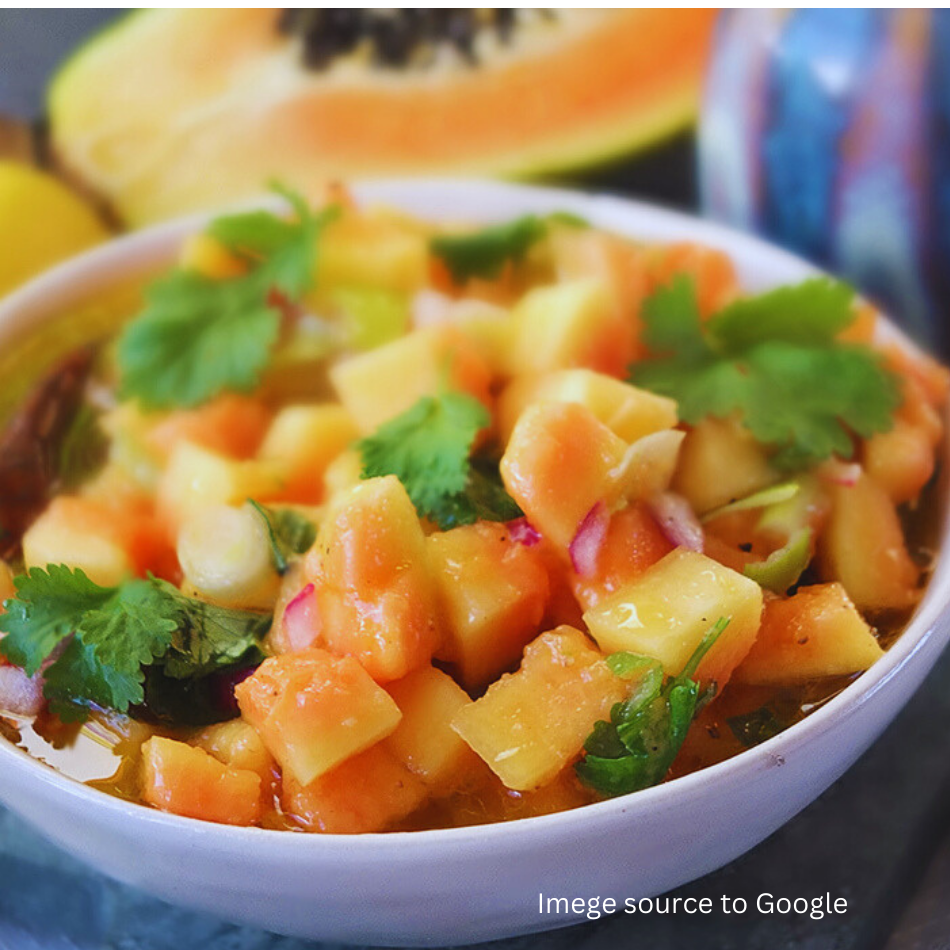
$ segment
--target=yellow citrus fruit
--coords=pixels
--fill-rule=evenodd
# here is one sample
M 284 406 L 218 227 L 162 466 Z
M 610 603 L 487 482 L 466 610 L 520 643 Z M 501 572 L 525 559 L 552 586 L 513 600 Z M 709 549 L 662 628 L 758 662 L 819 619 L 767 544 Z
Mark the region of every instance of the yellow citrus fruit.
M 0 160 L 0 248 L 0 297 L 58 261 L 77 253 L 108 237 L 108 230 L 86 203 L 59 181 L 50 175 L 19 163 Z

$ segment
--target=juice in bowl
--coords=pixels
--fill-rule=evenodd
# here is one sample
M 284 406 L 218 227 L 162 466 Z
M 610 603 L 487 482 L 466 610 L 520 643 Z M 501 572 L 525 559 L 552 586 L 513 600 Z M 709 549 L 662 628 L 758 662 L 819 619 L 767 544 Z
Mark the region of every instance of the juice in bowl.
M 762 800 L 766 761 L 788 761 L 785 796 L 742 830 L 643 870 L 577 858 L 604 895 L 632 875 L 645 896 L 721 864 L 773 830 L 853 761 L 923 674 L 936 579 L 927 588 L 939 539 L 939 468 L 947 378 L 941 366 L 901 341 L 851 289 L 753 241 L 689 219 L 621 202 L 503 185 L 431 183 L 339 192 L 317 210 L 298 200 L 141 234 L 94 256 L 67 266 L 7 302 L 12 354 L 44 332 L 59 340 L 79 297 L 56 293 L 84 282 L 89 307 L 112 291 L 76 385 L 19 397 L 11 419 L 22 430 L 39 397 L 62 424 L 47 480 L 34 482 L 29 517 L 8 525 L 5 615 L 0 617 L 4 727 L 14 780 L 5 798 L 42 825 L 49 806 L 21 800 L 42 760 L 61 772 L 44 792 L 96 813 L 119 838 L 147 819 L 160 851 L 199 833 L 207 848 L 191 883 L 219 874 L 225 851 L 243 849 L 230 881 L 281 857 L 342 875 L 366 870 L 362 847 L 404 849 L 380 874 L 405 872 L 404 894 L 447 897 L 438 919 L 381 926 L 386 908 L 347 918 L 345 893 L 320 890 L 321 923 L 298 907 L 306 879 L 285 890 L 279 912 L 158 878 L 163 857 L 143 880 L 116 837 L 92 860 L 163 895 L 290 932 L 345 939 L 483 939 L 546 926 L 483 872 L 509 848 L 527 848 L 538 878 L 558 873 L 541 854 L 561 841 L 636 832 L 641 855 L 671 841 L 657 823 L 678 797 L 706 796 L 710 823 L 726 825 L 726 786 Z M 438 878 L 452 848 L 480 882 L 480 922 L 464 930 Z M 834 733 L 829 721 L 851 737 L 833 756 L 806 753 Z M 12 332 L 40 307 L 46 331 Z M 877 686 L 901 668 L 905 693 Z M 119 293 L 120 277 L 161 271 Z M 56 358 L 76 361 L 73 341 Z M 85 848 L 78 829 L 66 846 Z

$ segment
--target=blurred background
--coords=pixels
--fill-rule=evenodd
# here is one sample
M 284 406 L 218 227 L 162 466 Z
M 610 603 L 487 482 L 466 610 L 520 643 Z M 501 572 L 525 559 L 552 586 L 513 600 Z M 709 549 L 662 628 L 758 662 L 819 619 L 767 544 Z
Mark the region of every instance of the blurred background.
M 0 153 L 51 170 L 113 227 L 132 227 L 256 194 L 274 176 L 316 194 L 328 179 L 443 174 L 515 177 L 618 192 L 703 213 L 770 238 L 852 280 L 926 344 L 945 349 L 950 239 L 950 15 L 947 11 L 828 9 L 778 11 L 515 9 L 318 9 L 296 10 L 0 11 Z M 49 262 L 27 262 L 23 273 Z

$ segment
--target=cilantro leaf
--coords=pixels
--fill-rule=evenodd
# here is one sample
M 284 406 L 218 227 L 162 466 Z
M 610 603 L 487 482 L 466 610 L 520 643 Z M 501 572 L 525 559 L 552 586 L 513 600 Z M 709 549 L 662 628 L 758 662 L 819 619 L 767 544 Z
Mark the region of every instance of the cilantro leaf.
M 726 722 L 735 737 L 746 747 L 752 747 L 770 739 L 782 731 L 783 726 L 775 712 L 768 704 L 748 713 L 727 718 Z
M 489 412 L 473 396 L 458 392 L 446 392 L 436 396 L 422 397 L 406 411 L 379 427 L 376 432 L 356 444 L 362 458 L 362 478 L 396 475 L 403 484 L 421 517 L 428 517 L 444 530 L 480 520 L 505 521 L 521 516 L 520 509 L 505 491 L 495 464 L 483 459 L 471 460 L 470 453 L 478 432 L 490 423 Z
M 270 616 L 218 607 L 187 598 L 171 585 L 158 579 L 126 581 L 116 587 L 99 587 L 82 572 L 62 565 L 48 565 L 46 570 L 35 568 L 15 579 L 17 595 L 5 602 L 6 612 L 0 616 L 0 630 L 7 634 L 0 642 L 0 652 L 31 675 L 50 660 L 44 672 L 44 692 L 52 710 L 66 720 L 85 719 L 88 705 L 96 705 L 124 712 L 144 699 L 145 670 L 158 663 L 174 678 L 197 677 L 232 664 L 254 652 L 270 625 Z
M 268 534 L 274 566 L 277 573 L 283 575 L 287 571 L 290 559 L 295 555 L 304 554 L 313 544 L 316 537 L 316 527 L 313 522 L 298 512 L 285 508 L 275 510 L 264 506 L 250 498 L 248 502 L 264 521 Z
M 664 683 L 662 669 L 657 660 L 628 653 L 612 654 L 606 661 L 615 674 L 631 681 L 632 690 L 628 698 L 612 707 L 610 722 L 598 721 L 585 743 L 585 756 L 575 767 L 576 775 L 588 786 L 607 796 L 626 794 L 657 784 L 664 779 L 681 747 L 698 710 L 709 697 L 709 692 L 701 694 L 698 683 L 692 679 L 702 659 L 728 625 L 728 618 L 720 618 L 707 632 L 681 672 Z
M 434 236 L 430 243 L 431 252 L 444 262 L 456 284 L 461 283 L 470 278 L 477 277 L 490 279 L 498 276 L 506 262 L 521 260 L 532 245 L 543 237 L 547 231 L 546 223 L 536 215 L 529 214 L 503 224 L 493 225 L 471 233 Z
M 121 396 L 137 398 L 146 409 L 197 406 L 225 390 L 248 391 L 256 387 L 280 331 L 280 313 L 270 295 L 275 289 L 295 300 L 312 286 L 319 232 L 335 213 L 334 207 L 314 215 L 300 198 L 286 192 L 298 216 L 292 222 L 262 211 L 224 217 L 211 224 L 208 232 L 248 262 L 248 273 L 228 279 L 212 279 L 194 271 L 179 269 L 148 287 L 145 309 L 128 325 L 119 340 L 117 355 L 121 374 Z
M 835 453 L 847 459 L 853 456 L 852 432 L 864 437 L 889 429 L 901 396 L 897 379 L 884 365 L 882 358 L 869 347 L 837 341 L 834 337 L 853 320 L 850 290 L 841 284 L 819 278 L 732 304 L 703 324 L 696 303 L 694 285 L 686 278 L 680 278 L 653 294 L 644 305 L 645 341 L 657 357 L 633 366 L 630 378 L 635 384 L 677 400 L 681 419 L 693 424 L 708 416 L 725 417 L 736 412 L 758 441 L 773 449 L 772 464 L 781 469 L 792 470 L 809 467 Z

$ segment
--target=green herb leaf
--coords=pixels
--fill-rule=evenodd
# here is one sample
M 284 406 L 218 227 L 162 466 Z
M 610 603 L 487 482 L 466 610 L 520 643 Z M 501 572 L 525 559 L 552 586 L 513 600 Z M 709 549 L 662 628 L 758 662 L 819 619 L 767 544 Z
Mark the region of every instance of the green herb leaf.
M 834 337 L 854 319 L 851 291 L 844 285 L 820 278 L 732 304 L 703 324 L 696 304 L 694 284 L 686 278 L 680 278 L 653 294 L 644 305 L 645 341 L 658 357 L 633 366 L 630 379 L 637 385 L 677 399 L 681 419 L 693 424 L 708 416 L 724 417 L 736 412 L 758 441 L 774 449 L 771 461 L 779 469 L 794 470 L 809 467 L 834 454 L 850 459 L 855 451 L 851 432 L 864 437 L 889 429 L 901 398 L 898 380 L 875 351 L 866 346 L 837 341 Z
M 543 220 L 535 215 L 529 214 L 506 223 L 492 226 L 467 234 L 440 235 L 433 238 L 430 243 L 431 252 L 444 262 L 456 283 L 462 283 L 470 278 L 477 277 L 490 279 L 498 276 L 506 262 L 521 260 L 532 245 L 546 235 L 547 228 Z
M 44 693 L 54 711 L 66 720 L 84 719 L 91 704 L 123 711 L 143 700 L 144 669 L 159 662 L 174 677 L 199 676 L 246 656 L 270 627 L 269 616 L 212 606 L 186 597 L 170 584 L 156 579 L 126 581 L 116 587 L 102 587 L 92 582 L 82 571 L 61 565 L 49 565 L 46 570 L 35 568 L 15 579 L 16 597 L 5 602 L 6 612 L 0 616 L 0 630 L 8 634 L 0 642 L 0 652 L 32 676 L 46 660 L 53 660 L 44 672 Z
M 767 705 L 748 713 L 728 718 L 726 722 L 735 737 L 746 747 L 752 747 L 770 739 L 782 731 L 783 726 L 774 711 Z
M 497 467 L 483 461 L 471 462 L 470 455 L 476 436 L 490 421 L 488 410 L 468 393 L 448 392 L 436 396 L 424 396 L 402 414 L 384 424 L 372 435 L 356 443 L 362 457 L 362 478 L 396 475 L 405 487 L 420 516 L 430 518 L 443 530 L 480 520 L 506 521 L 519 516 L 521 511 L 504 490 L 497 473 Z
M 633 678 L 634 685 L 631 695 L 612 709 L 610 722 L 598 721 L 585 744 L 586 755 L 575 767 L 578 777 L 590 787 L 607 796 L 621 795 L 657 784 L 665 777 L 681 747 L 698 709 L 707 697 L 692 678 L 705 655 L 728 625 L 728 618 L 720 618 L 707 632 L 681 672 L 663 683 L 662 669 L 657 661 L 628 653 L 614 654 L 606 660 L 617 675 Z
M 288 508 L 274 509 L 268 508 L 249 498 L 248 502 L 261 517 L 267 528 L 274 566 L 277 573 L 283 575 L 287 570 L 292 556 L 304 554 L 314 543 L 316 536 L 316 527 L 313 522 L 298 512 Z

